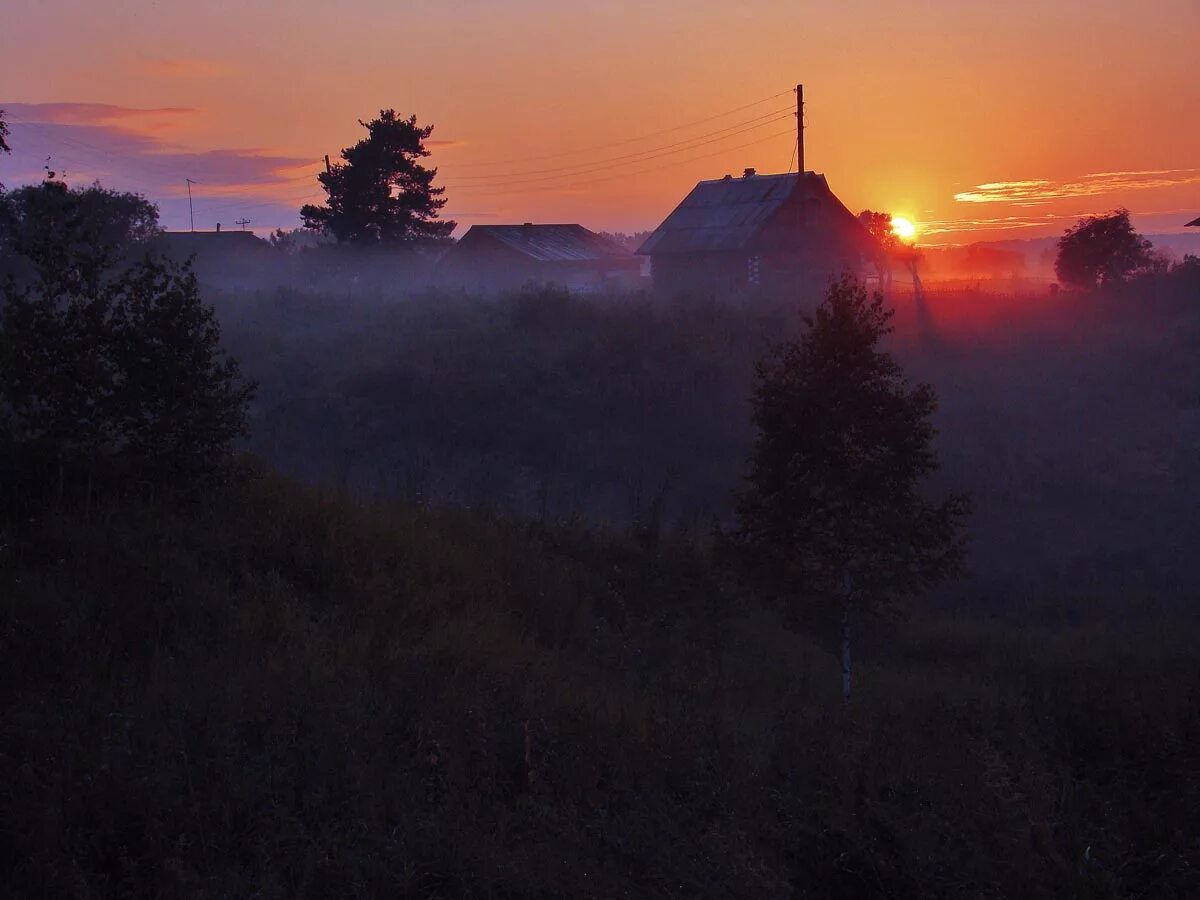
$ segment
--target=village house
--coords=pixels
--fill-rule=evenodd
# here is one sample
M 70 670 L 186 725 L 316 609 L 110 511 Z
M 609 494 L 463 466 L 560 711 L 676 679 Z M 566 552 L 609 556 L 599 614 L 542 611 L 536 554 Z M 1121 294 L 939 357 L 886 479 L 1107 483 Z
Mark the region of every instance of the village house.
M 485 292 L 515 288 L 531 283 L 558 285 L 574 292 L 594 292 L 610 288 L 621 289 L 636 288 L 640 283 L 641 260 L 628 249 L 577 224 L 526 224 L 520 225 L 474 225 L 439 261 L 439 280 L 446 284 L 474 291 Z
M 700 182 L 637 251 L 650 258 L 655 290 L 672 293 L 707 293 L 806 288 L 822 289 L 830 279 L 848 271 L 858 274 L 877 251 L 871 238 L 854 214 L 835 197 L 823 175 L 813 172 L 763 175 L 747 168 L 742 176 Z

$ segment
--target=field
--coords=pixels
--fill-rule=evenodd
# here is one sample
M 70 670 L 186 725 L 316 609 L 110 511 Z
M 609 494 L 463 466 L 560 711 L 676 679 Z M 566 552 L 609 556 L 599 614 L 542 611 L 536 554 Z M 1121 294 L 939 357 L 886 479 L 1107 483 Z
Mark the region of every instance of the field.
M 576 526 L 545 527 L 478 512 L 364 504 L 295 486 L 249 464 L 227 489 L 194 506 L 166 511 L 140 499 L 111 499 L 85 513 L 50 513 L 6 528 L 2 545 L 7 598 L 0 612 L 3 718 L 2 857 L 9 896 L 816 897 L 1188 897 L 1195 885 L 1199 828 L 1200 668 L 1197 621 L 1177 614 L 1091 615 L 1067 626 L 1016 625 L 981 612 L 870 622 L 863 639 L 858 694 L 843 707 L 825 630 L 790 631 L 693 542 L 639 540 Z

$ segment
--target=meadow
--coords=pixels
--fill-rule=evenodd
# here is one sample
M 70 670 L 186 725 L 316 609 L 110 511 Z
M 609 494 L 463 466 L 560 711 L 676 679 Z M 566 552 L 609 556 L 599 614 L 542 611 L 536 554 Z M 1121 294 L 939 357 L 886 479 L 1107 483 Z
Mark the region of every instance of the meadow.
M 754 358 L 801 325 L 799 305 L 786 299 L 662 300 L 647 296 L 579 297 L 535 289 L 489 300 L 435 292 L 338 294 L 292 288 L 214 293 L 228 347 L 259 382 L 248 446 L 220 484 L 179 497 L 129 481 L 5 508 L 0 520 L 0 766 L 2 896 L 1075 898 L 1191 897 L 1200 865 L 1200 669 L 1196 574 L 1186 550 L 1196 544 L 1197 310 L 1192 286 L 1163 281 L 1101 296 L 937 298 L 899 305 L 892 348 L 912 377 L 932 381 L 941 395 L 938 485 L 974 492 L 968 577 L 858 629 L 855 695 L 841 701 L 833 624 L 817 615 L 786 618 L 717 550 L 751 437 L 747 404 Z

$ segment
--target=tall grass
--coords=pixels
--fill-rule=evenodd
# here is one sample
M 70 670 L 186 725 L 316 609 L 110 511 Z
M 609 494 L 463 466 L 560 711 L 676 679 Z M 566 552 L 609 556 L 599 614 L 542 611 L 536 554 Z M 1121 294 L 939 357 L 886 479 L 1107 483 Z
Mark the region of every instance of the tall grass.
M 0 547 L 0 776 L 0 891 L 12 896 L 365 897 L 1190 897 L 1200 861 L 1200 666 L 1197 622 L 1181 618 L 1021 627 L 974 615 L 873 623 L 864 639 L 861 693 L 843 707 L 824 632 L 793 633 L 711 561 L 703 546 L 665 537 L 658 545 L 576 525 L 535 525 L 487 512 L 361 501 L 293 485 L 256 467 L 227 489 L 186 507 L 118 499 L 4 524 Z

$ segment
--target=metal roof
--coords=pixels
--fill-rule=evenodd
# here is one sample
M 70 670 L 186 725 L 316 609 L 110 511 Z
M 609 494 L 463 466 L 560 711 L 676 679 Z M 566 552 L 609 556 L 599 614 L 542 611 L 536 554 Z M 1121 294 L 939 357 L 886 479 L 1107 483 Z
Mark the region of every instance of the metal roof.
M 700 182 L 639 249 L 638 253 L 646 255 L 740 250 L 748 246 L 802 185 L 807 199 L 818 198 L 831 200 L 830 209 L 818 210 L 819 215 L 828 215 L 834 206 L 848 213 L 830 192 L 824 175 L 805 171 L 802 182 L 800 174 L 731 176 L 720 179 Z
M 463 241 L 487 236 L 537 261 L 579 261 L 620 258 L 632 258 L 633 254 L 628 249 L 577 224 L 526 224 L 522 225 L 474 225 L 464 237 Z

